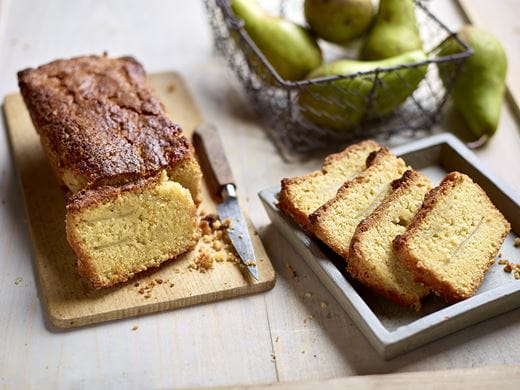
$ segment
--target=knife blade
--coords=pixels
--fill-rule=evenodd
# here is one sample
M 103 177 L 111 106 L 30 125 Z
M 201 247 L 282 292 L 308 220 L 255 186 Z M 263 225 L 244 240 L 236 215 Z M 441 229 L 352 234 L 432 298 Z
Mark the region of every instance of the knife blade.
M 256 259 L 246 220 L 241 210 L 236 191 L 236 184 L 229 164 L 224 152 L 221 140 L 216 127 L 210 124 L 203 123 L 196 128 L 193 137 L 193 142 L 196 149 L 212 195 L 217 198 L 218 202 L 217 207 L 217 212 L 221 221 L 230 220 L 230 225 L 227 230 L 228 236 L 242 262 L 246 267 L 251 275 L 257 280 L 259 280 L 259 276 Z

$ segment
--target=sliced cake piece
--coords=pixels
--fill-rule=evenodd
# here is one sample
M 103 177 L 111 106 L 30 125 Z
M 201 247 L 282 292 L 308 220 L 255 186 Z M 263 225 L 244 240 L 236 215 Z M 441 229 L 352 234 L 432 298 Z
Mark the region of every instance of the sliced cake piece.
M 328 156 L 324 161 L 321 171 L 315 171 L 303 176 L 283 179 L 281 183 L 281 189 L 278 200 L 278 207 L 286 214 L 290 216 L 299 224 L 304 227 L 309 224 L 309 215 L 336 195 L 339 188 L 346 182 L 350 180 L 364 170 L 366 166 L 366 160 L 369 154 L 380 149 L 379 145 L 373 141 L 368 140 L 347 147 L 344 151 Z
M 396 255 L 413 273 L 416 280 L 423 283 L 449 302 L 460 301 L 473 295 L 481 283 L 487 270 L 492 263 L 510 229 L 510 224 L 494 206 L 482 189 L 467 176 L 458 172 L 452 172 L 445 177 L 439 186 L 428 193 L 421 208 L 404 233 L 394 240 L 394 250 Z
M 422 174 L 413 170 L 407 170 L 402 177 L 392 183 L 392 191 L 377 208 L 377 209 L 358 225 L 351 241 L 349 253 L 347 269 L 351 275 L 362 283 L 388 299 L 400 305 L 420 309 L 420 299 L 430 291 L 421 284 L 414 282 L 413 274 L 395 258 L 392 246 L 393 239 L 398 235 L 403 233 L 415 214 L 419 209 L 427 192 L 431 189 L 430 180 Z
M 199 235 L 196 217 L 196 207 L 188 189 L 183 187 L 178 183 L 170 180 L 164 170 L 160 176 L 139 180 L 134 183 L 117 187 L 107 186 L 81 191 L 73 195 L 67 207 L 66 227 L 68 240 L 78 257 L 78 271 L 96 287 L 104 287 L 128 280 L 136 273 L 158 265 L 183 253 L 194 247 Z
M 402 159 L 398 158 L 386 147 L 376 152 L 371 153 L 367 161 L 367 169 L 362 173 L 342 186 L 334 197 L 310 215 L 310 230 L 320 239 L 332 249 L 347 259 L 351 239 L 358 224 L 376 208 L 391 190 L 391 183 L 402 176 L 406 169 L 406 164 Z

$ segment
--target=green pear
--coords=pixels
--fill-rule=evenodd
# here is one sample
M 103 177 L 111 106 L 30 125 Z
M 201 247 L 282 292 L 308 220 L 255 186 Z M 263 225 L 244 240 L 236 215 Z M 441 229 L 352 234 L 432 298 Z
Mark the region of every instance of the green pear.
M 459 37 L 473 49 L 473 55 L 467 58 L 460 73 L 456 74 L 453 83 L 451 92 L 454 106 L 462 115 L 471 131 L 479 138 L 484 135 L 491 136 L 495 133 L 498 125 L 506 86 L 505 82 L 507 67 L 507 58 L 503 48 L 498 40 L 488 32 L 466 24 L 459 33 Z M 444 56 L 459 53 L 465 50 L 456 40 L 450 38 L 441 45 L 440 56 Z M 450 64 L 440 65 L 439 68 L 442 79 L 448 86 L 454 74 L 454 65 Z
M 231 6 L 234 13 L 244 21 L 244 28 L 256 45 L 283 79 L 293 81 L 302 79 L 313 69 L 319 66 L 322 61 L 321 51 L 316 41 L 309 31 L 298 25 L 282 18 L 270 14 L 260 6 L 256 0 L 231 0 Z
M 321 38 L 330 42 L 340 44 L 344 44 L 360 36 L 368 30 L 372 21 L 374 13 L 373 5 L 371 0 L 305 0 L 304 7 L 305 18 L 313 31 Z
M 413 0 L 380 0 L 378 12 L 375 23 L 369 33 L 361 49 L 360 56 L 362 60 L 379 60 L 392 57 L 410 51 L 422 49 L 422 43 L 420 37 L 419 30 L 415 14 L 415 6 Z
M 392 71 L 379 73 L 377 87 L 374 88 L 375 74 L 357 75 L 353 77 L 322 83 L 310 84 L 302 90 L 299 96 L 299 102 L 300 112 L 308 119 L 318 125 L 338 130 L 348 130 L 358 125 L 365 115 L 383 115 L 392 111 L 403 102 L 412 94 L 426 74 L 427 65 L 412 67 L 407 67 Z M 351 75 L 360 72 L 367 72 L 380 68 L 404 65 L 426 60 L 426 55 L 421 49 L 387 59 L 378 61 L 362 61 L 345 59 L 325 64 L 311 72 L 307 78 L 313 79 L 338 75 Z

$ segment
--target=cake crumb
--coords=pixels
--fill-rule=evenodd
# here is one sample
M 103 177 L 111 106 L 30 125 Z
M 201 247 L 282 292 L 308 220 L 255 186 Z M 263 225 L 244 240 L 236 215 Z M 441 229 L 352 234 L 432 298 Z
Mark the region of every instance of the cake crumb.
M 240 260 L 225 231 L 226 226 L 230 225 L 230 220 L 228 217 L 222 223 L 215 214 L 201 215 L 199 226 L 204 234 L 199 244 L 197 251 L 197 255 L 193 261 L 187 266 L 190 272 L 194 270 L 204 273 L 213 268 L 215 263 L 229 262 L 237 264 L 241 264 Z
M 503 268 L 504 272 L 510 273 L 514 273 L 515 279 L 520 279 L 520 263 L 513 263 L 508 260 L 503 259 L 505 260 L 499 260 L 498 264 L 502 265 L 506 265 Z M 517 274 L 518 272 L 518 276 L 517 278 Z
M 278 335 L 275 340 L 275 343 L 278 343 L 280 337 Z
M 131 330 L 133 331 L 137 331 L 139 328 L 139 326 L 138 325 L 134 325 Z
M 19 285 L 21 282 L 22 284 L 23 278 L 19 277 L 17 277 L 14 282 L 16 284 L 14 285 Z
M 286 267 L 289 272 L 289 273 L 292 278 L 292 279 L 297 280 L 298 278 L 298 274 L 294 269 L 289 263 L 286 263 Z
M 213 268 L 213 257 L 206 251 L 201 251 L 198 256 L 194 259 L 193 263 L 188 266 L 191 268 L 197 270 L 203 273 L 204 273 L 210 269 Z
M 308 299 L 312 297 L 314 295 L 310 292 L 305 292 L 304 296 Z
M 222 226 L 225 228 L 230 228 L 231 226 L 231 222 L 232 222 L 230 218 L 225 218 L 222 222 Z
M 172 288 L 176 285 L 174 283 L 170 283 L 169 287 Z
M 303 324 L 306 324 L 311 321 L 314 317 L 315 316 L 311 315 L 309 316 L 306 318 L 305 318 L 303 322 L 305 323 Z
M 226 256 L 225 253 L 221 252 L 218 252 L 215 256 L 215 261 L 221 263 L 219 262 L 223 262 L 226 260 Z
M 275 354 L 271 353 L 270 356 L 271 356 L 271 360 L 272 362 L 276 361 L 276 357 Z
M 162 284 L 163 282 L 164 281 L 160 278 L 156 278 L 158 279 L 155 279 L 155 282 L 158 284 Z
M 328 306 L 327 302 L 323 301 L 320 301 L 320 308 L 322 309 L 326 309 Z
M 514 240 L 514 247 L 520 247 L 520 237 L 516 237 Z
M 200 221 L 199 226 L 203 235 L 206 236 L 210 234 L 212 232 L 210 224 L 205 220 L 204 219 Z

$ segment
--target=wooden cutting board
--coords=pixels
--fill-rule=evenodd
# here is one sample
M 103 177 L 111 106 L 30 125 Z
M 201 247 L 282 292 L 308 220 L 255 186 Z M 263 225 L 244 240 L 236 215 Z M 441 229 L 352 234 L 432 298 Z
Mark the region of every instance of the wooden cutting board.
M 213 263 L 213 268 L 204 273 L 189 267 L 198 253 L 198 248 L 153 270 L 148 270 L 126 283 L 106 289 L 95 290 L 77 273 L 75 256 L 68 244 L 65 235 L 65 196 L 54 177 L 41 149 L 38 136 L 19 93 L 6 96 L 3 105 L 12 151 L 21 181 L 32 238 L 34 253 L 33 257 L 39 281 L 39 291 L 51 325 L 60 328 L 70 328 L 225 299 L 265 291 L 273 287 L 275 282 L 275 273 L 262 244 L 248 217 L 249 229 L 258 262 L 260 281 L 255 281 L 241 270 L 239 266 L 230 262 Z M 175 122 L 180 124 L 189 138 L 202 118 L 181 76 L 175 73 L 162 73 L 149 76 L 149 82 Z M 203 201 L 199 210 L 215 212 L 215 204 L 203 183 Z M 145 293 L 140 289 L 149 286 Z

